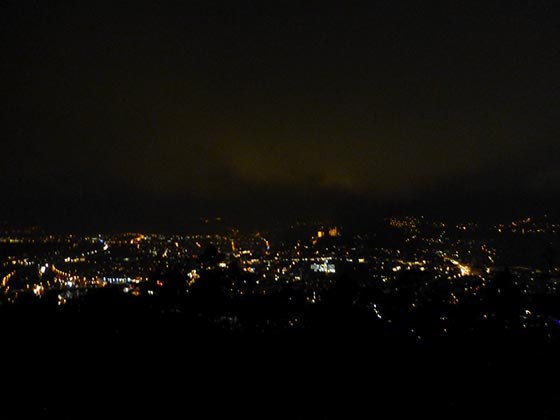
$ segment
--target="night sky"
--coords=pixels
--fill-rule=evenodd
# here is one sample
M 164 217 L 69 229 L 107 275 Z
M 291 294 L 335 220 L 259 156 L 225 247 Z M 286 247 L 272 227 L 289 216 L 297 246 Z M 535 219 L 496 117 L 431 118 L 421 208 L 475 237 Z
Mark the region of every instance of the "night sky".
M 187 230 L 200 216 L 220 216 L 239 224 L 308 217 L 365 222 L 376 215 L 416 213 L 436 216 L 487 217 L 541 213 L 558 214 L 560 203 L 560 58 L 559 53 L 560 3 L 553 1 L 464 2 L 382 1 L 356 2 L 275 1 L 51 1 L 0 0 L 0 87 L 1 103 L 0 218 L 40 224 L 53 229 Z

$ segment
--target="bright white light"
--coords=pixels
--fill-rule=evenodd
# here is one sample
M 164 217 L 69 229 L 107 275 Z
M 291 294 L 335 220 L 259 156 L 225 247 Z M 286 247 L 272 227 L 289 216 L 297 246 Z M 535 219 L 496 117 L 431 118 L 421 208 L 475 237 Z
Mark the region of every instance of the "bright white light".
M 312 264 L 311 265 L 311 269 L 316 272 L 332 273 L 336 273 L 335 265 L 326 263 L 320 264 L 314 263 Z

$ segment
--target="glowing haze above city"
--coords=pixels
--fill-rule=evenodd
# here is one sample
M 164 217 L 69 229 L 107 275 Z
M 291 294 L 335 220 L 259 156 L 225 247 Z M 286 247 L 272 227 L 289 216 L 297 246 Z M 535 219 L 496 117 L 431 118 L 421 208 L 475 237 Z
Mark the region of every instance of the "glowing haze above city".
M 420 214 L 470 217 L 519 216 L 557 212 L 560 175 L 557 164 L 559 124 L 558 106 L 557 5 L 551 2 L 473 5 L 466 2 L 438 5 L 410 2 L 368 2 L 361 4 L 310 2 L 118 2 L 42 3 L 25 1 L 2 3 L 0 26 L 3 158 L 0 173 L 3 195 L 0 219 L 33 223 L 60 230 L 184 230 L 201 217 L 221 216 L 232 223 L 247 223 L 303 217 L 364 221 L 373 215 Z

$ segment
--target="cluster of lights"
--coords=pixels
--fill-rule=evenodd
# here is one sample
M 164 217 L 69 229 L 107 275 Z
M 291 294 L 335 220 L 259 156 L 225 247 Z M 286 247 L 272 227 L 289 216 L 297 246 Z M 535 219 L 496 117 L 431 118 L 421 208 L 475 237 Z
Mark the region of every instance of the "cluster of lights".
M 15 275 L 16 271 L 15 270 L 11 272 L 10 273 L 3 277 L 1 281 L 2 287 L 6 287 L 10 279 Z
M 328 260 L 323 261 L 325 262 L 319 263 L 312 263 L 310 267 L 314 272 L 329 273 L 336 273 L 336 269 L 335 264 L 328 263 Z

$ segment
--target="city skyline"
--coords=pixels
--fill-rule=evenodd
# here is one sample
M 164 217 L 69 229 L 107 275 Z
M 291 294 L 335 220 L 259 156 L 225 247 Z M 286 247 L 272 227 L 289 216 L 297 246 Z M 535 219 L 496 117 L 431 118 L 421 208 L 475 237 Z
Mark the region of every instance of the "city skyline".
M 159 418 L 175 418 L 179 415 L 218 413 L 227 416 L 241 414 L 246 418 L 360 418 L 374 411 L 379 418 L 428 415 L 432 418 L 521 418 L 550 419 L 558 416 L 556 387 L 549 380 L 557 373 L 560 338 L 560 271 L 558 257 L 560 225 L 545 217 L 504 221 L 498 224 L 460 223 L 417 217 L 394 217 L 378 220 L 375 229 L 359 232 L 335 224 L 299 223 L 269 230 L 247 231 L 214 225 L 209 233 L 139 233 L 54 234 L 36 229 L 14 229 L 4 225 L 0 231 L 0 330 L 6 387 L 3 411 L 17 417 L 52 418 L 85 418 L 109 414 L 127 417 L 150 413 Z

